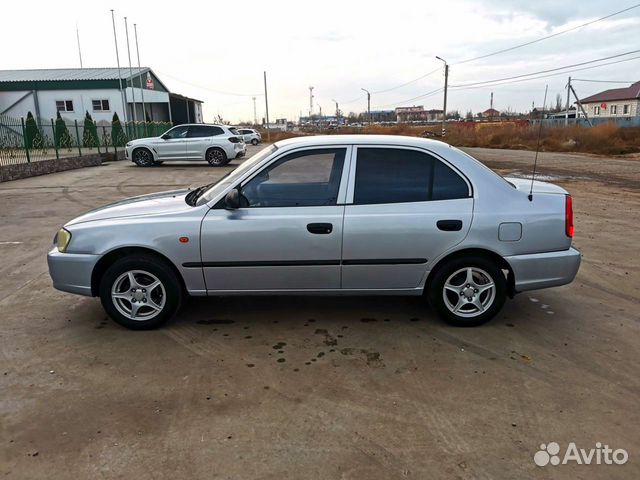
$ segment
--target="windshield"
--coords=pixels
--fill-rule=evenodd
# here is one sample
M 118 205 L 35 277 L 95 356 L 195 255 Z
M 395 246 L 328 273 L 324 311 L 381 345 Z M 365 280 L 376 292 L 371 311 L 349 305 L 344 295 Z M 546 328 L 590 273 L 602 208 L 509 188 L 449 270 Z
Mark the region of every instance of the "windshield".
M 224 182 L 227 183 L 232 183 L 245 172 L 258 163 L 277 150 L 277 146 L 275 144 L 265 148 L 244 162 L 239 166 L 211 184 L 205 186 L 197 200 L 196 205 L 199 206 L 210 201 L 214 195 L 213 187 Z

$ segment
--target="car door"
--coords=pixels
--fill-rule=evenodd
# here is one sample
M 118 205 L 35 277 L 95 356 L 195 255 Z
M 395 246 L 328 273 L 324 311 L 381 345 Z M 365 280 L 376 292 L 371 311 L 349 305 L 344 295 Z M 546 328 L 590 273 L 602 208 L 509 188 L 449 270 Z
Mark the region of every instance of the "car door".
M 185 140 L 188 130 L 188 126 L 178 126 L 171 129 L 161 136 L 157 144 L 157 153 L 158 159 L 164 160 L 175 159 L 185 159 L 186 147 Z
M 186 158 L 191 159 L 205 159 L 205 153 L 211 142 L 210 138 L 223 132 L 221 128 L 207 125 L 190 125 L 185 141 L 186 149 Z
M 201 247 L 202 265 L 208 292 L 336 290 L 340 288 L 340 261 L 342 245 L 342 225 L 351 147 L 338 146 L 317 148 L 303 148 L 281 154 L 259 172 L 239 185 L 241 207 L 230 211 L 219 205 L 209 211 L 203 221 L 201 231 Z
M 344 217 L 342 283 L 342 289 L 418 289 L 432 262 L 448 249 L 464 239 L 471 224 L 473 205 L 471 184 L 458 172 L 435 155 L 420 149 L 385 146 L 357 146 L 354 152 Z

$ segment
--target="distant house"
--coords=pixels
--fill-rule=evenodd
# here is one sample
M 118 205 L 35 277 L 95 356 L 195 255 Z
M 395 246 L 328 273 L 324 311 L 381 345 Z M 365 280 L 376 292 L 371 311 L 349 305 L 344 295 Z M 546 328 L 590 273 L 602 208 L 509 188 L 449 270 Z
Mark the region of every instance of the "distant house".
M 482 112 L 480 116 L 485 119 L 491 119 L 500 117 L 500 112 L 495 109 L 491 108 Z
M 431 122 L 442 121 L 443 117 L 443 110 L 435 109 L 425 110 L 423 105 L 419 106 L 405 107 L 395 107 L 396 122 L 401 123 L 416 121 Z
M 580 100 L 589 117 L 596 118 L 629 117 L 640 116 L 640 80 L 624 88 L 609 89 Z

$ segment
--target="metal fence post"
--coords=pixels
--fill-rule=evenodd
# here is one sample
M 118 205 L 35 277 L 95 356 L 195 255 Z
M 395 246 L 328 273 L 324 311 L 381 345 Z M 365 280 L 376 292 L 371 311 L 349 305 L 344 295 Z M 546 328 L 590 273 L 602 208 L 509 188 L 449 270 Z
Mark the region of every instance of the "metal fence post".
M 59 156 L 58 143 L 56 138 L 55 129 L 55 124 L 53 119 L 51 119 L 52 134 L 54 147 L 56 156 L 56 160 L 59 160 Z
M 79 136 L 79 131 L 77 119 L 75 121 L 74 119 L 75 127 L 76 137 L 78 148 L 79 156 L 82 156 L 81 146 L 81 142 Z
M 26 130 L 25 126 L 24 117 L 21 117 L 21 121 L 23 137 L 23 141 L 27 159 L 27 162 L 30 163 L 30 155 L 28 146 L 28 142 L 26 134 Z
M 104 144 L 106 153 L 110 152 L 109 151 L 108 145 L 108 141 L 106 139 L 106 128 L 103 124 L 102 128 Z

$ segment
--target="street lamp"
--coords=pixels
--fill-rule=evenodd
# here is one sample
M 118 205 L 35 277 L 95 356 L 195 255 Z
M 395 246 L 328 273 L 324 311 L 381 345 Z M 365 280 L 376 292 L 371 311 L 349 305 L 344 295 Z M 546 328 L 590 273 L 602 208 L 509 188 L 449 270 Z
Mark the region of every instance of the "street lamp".
M 444 95 L 443 115 L 442 124 L 442 136 L 444 139 L 446 132 L 446 122 L 447 100 L 448 76 L 448 69 L 449 69 L 447 61 L 438 56 L 434 57 L 444 63 L 445 71 Z
M 340 124 L 340 115 L 339 106 L 338 102 L 334 99 L 331 100 L 334 102 L 336 107 L 335 114 L 338 125 Z
M 367 93 L 367 114 L 369 126 L 371 123 L 370 102 L 370 97 L 371 95 L 369 91 L 363 88 L 360 89 Z

